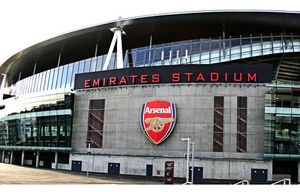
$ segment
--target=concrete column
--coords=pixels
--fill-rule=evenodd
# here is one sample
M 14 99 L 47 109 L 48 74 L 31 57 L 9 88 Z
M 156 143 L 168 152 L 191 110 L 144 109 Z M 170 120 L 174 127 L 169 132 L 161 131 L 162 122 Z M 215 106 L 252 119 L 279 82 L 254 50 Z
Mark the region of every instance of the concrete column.
M 300 181 L 300 162 L 298 160 L 298 184 Z
M 36 168 L 40 167 L 39 166 L 39 151 L 37 151 L 36 154 Z
M 21 161 L 21 166 L 25 165 L 24 164 L 24 161 L 25 151 L 22 150 Z
M 58 169 L 58 152 L 55 152 L 55 169 Z
M 10 164 L 12 164 L 13 156 L 13 151 L 11 151 L 10 156 Z
M 102 70 L 107 70 L 108 68 L 109 63 L 111 58 L 114 47 L 117 41 L 117 68 L 123 68 L 123 58 L 122 41 L 122 34 L 126 34 L 125 33 L 121 28 L 117 27 L 116 28 L 112 28 L 110 29 L 114 34 L 113 38 L 111 42 L 109 50 L 104 64 Z
M 108 53 L 106 57 L 105 63 L 104 64 L 102 70 L 107 70 L 108 68 L 108 67 L 111 57 L 114 47 L 115 44 L 117 39 L 117 35 L 118 34 L 114 33 L 113 39 L 112 39 Z
M 3 162 L 4 164 L 5 154 L 5 150 L 3 150 L 2 153 L 1 162 Z
M 122 43 L 122 37 L 121 37 L 122 35 L 121 30 L 116 30 L 115 32 L 117 35 L 117 68 L 119 69 L 123 68 L 123 58 Z

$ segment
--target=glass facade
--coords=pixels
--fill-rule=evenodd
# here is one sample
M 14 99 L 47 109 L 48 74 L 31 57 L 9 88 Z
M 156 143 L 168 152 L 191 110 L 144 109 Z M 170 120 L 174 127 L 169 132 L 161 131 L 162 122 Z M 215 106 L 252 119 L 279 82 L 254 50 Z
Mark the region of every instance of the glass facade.
M 278 34 L 270 34 L 266 35 L 261 34 L 259 35 L 254 35 L 234 37 L 230 37 L 226 39 L 221 38 L 197 39 L 147 46 L 124 51 L 124 68 L 133 67 L 142 67 L 166 65 L 199 64 L 214 64 L 253 57 L 280 53 L 293 52 L 300 52 L 300 37 L 292 34 L 288 35 Z M 101 71 L 107 55 L 103 55 L 95 57 L 86 59 L 47 70 L 29 77 L 22 79 L 15 84 L 15 92 L 11 95 L 23 95 L 38 92 L 48 91 L 60 89 L 74 89 L 75 74 L 84 73 L 97 71 Z M 116 69 L 116 53 L 113 53 L 107 70 Z
M 27 98 L 16 98 L 11 105 L 16 104 L 8 114 L 0 119 L 0 148 L 10 149 L 13 145 L 15 149 L 31 150 L 38 147 L 38 148 L 57 151 L 70 151 L 71 146 L 72 124 L 73 96 L 72 94 L 56 93 Z M 11 103 L 7 103 L 8 107 Z
M 299 84 L 289 84 L 291 85 L 278 84 L 275 82 L 267 86 L 268 90 L 265 96 L 265 137 L 264 152 L 266 157 L 278 159 L 288 160 L 294 158 L 300 160 L 300 94 L 300 88 Z

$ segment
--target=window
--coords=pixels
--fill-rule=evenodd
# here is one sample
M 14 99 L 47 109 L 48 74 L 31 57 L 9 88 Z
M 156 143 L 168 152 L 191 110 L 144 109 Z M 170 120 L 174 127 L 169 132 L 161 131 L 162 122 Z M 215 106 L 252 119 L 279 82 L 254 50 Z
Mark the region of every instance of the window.
M 238 97 L 237 100 L 237 152 L 239 152 L 246 153 L 247 151 L 247 97 Z
M 104 120 L 105 104 L 105 100 L 103 99 L 99 100 L 91 100 L 90 103 L 89 112 L 88 125 L 87 140 L 92 141 L 91 148 L 102 148 L 103 138 L 103 130 Z
M 224 120 L 224 97 L 220 96 L 216 96 L 215 98 L 214 96 L 214 116 L 213 141 L 213 151 L 216 152 L 223 152 L 223 138 Z

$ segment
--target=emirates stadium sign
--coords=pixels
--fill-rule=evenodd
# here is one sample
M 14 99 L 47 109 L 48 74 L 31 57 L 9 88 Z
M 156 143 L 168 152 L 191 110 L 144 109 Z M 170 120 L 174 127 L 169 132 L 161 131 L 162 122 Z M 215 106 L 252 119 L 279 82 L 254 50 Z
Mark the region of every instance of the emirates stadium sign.
M 220 82 L 227 83 L 267 83 L 271 82 L 273 75 L 273 66 L 265 64 L 262 65 L 258 64 L 253 65 L 231 64 L 214 64 L 210 65 L 184 65 L 168 66 L 146 67 L 127 68 L 89 73 L 76 74 L 75 79 L 75 89 L 85 89 L 103 87 L 135 85 L 155 84 L 198 83 L 216 83 Z

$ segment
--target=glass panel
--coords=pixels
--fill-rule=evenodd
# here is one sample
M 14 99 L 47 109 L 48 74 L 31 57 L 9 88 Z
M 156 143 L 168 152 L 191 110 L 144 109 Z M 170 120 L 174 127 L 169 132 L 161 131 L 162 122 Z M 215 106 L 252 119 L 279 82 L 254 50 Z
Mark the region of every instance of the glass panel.
M 144 66 L 145 60 L 145 55 L 146 55 L 145 51 L 140 51 L 136 52 L 136 54 L 133 54 L 133 62 L 134 62 L 136 67 Z
M 212 40 L 211 43 L 211 51 L 215 50 L 219 50 L 220 48 L 220 41 L 218 40 Z
M 172 51 L 171 53 L 172 48 L 171 46 L 167 46 L 163 48 L 164 52 L 164 63 L 162 64 L 167 65 L 171 65 L 172 63 Z
M 45 77 L 44 90 L 47 91 L 48 89 L 49 80 L 50 76 L 49 78 L 50 72 L 50 70 L 47 70 L 46 73 Z
M 184 44 L 186 45 L 182 45 L 181 54 L 181 64 L 189 64 L 190 62 L 190 45 Z
M 155 64 L 153 65 L 161 65 L 162 52 L 163 48 L 162 46 L 156 46 L 154 50 L 154 62 Z
M 45 84 L 46 72 L 47 71 L 41 73 L 41 83 L 39 91 L 44 91 Z
M 30 77 L 25 79 L 24 80 L 22 84 L 21 91 L 22 89 L 22 94 L 27 94 L 29 92 L 30 86 L 33 84 L 30 83 L 31 79 Z
M 68 69 L 66 83 L 65 87 L 68 88 L 72 87 L 71 86 L 71 83 L 73 74 L 73 70 L 74 64 L 73 63 L 68 65 Z
M 34 92 L 38 92 L 41 86 L 41 73 L 40 73 L 36 75 L 36 79 L 35 90 Z
M 96 71 L 102 71 L 102 66 L 104 62 L 104 58 L 103 60 L 104 56 L 100 56 L 98 57 L 97 58 L 97 64 Z
M 79 66 L 78 73 L 83 73 L 84 69 L 84 60 L 79 62 Z
M 63 67 L 59 67 L 58 70 L 58 75 L 56 84 L 55 88 L 60 88 L 62 80 Z
M 112 53 L 108 66 L 108 69 L 116 69 L 117 68 L 116 65 L 116 61 L 117 63 L 116 58 L 116 53 Z
M 53 74 L 54 72 L 53 76 L 52 87 L 51 88 L 52 90 L 56 88 L 57 79 L 58 75 L 58 68 L 55 68 Z
M 75 75 L 78 73 L 79 67 L 79 62 L 75 62 L 73 66 L 73 71 L 71 83 L 71 88 L 74 88 Z
M 172 65 L 176 65 L 180 64 L 180 54 L 181 54 L 180 52 L 181 48 L 181 44 L 175 43 L 174 44 L 172 48 Z
M 66 80 L 68 75 L 68 69 L 69 65 L 64 65 L 62 69 L 61 70 L 63 71 L 61 84 L 60 87 L 60 88 L 64 88 L 66 84 Z
M 49 79 L 48 86 L 47 90 L 51 90 L 52 88 L 52 82 L 53 84 L 52 80 L 53 82 L 54 70 L 56 69 L 52 69 L 50 70 Z
M 93 57 L 91 63 L 91 67 L 90 71 L 92 72 L 96 71 L 97 61 L 97 57 Z
M 26 89 L 27 89 L 27 93 L 31 93 L 33 85 L 32 87 L 33 84 L 34 86 L 33 81 L 33 76 L 29 77 L 28 76 L 29 82 Z
M 153 49 L 148 49 L 150 50 L 146 50 L 145 61 L 144 67 L 145 66 L 151 66 L 153 63 Z
M 91 64 L 91 59 L 86 59 L 85 62 L 84 68 L 84 72 L 90 72 Z

